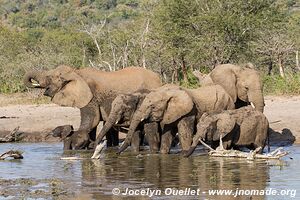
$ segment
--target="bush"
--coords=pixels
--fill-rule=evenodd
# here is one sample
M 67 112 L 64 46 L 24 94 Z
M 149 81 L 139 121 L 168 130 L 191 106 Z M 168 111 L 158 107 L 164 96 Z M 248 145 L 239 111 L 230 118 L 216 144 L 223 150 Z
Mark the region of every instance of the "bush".
M 199 87 L 199 83 L 197 78 L 193 75 L 192 71 L 189 70 L 187 73 L 188 82 L 183 81 L 183 80 L 181 77 L 180 85 L 187 88 L 191 88 L 192 89 L 197 88 Z
M 300 93 L 300 73 L 293 75 L 287 75 L 286 78 L 282 78 L 282 77 L 278 75 L 268 76 L 264 76 L 263 79 L 264 89 L 264 93 L 270 95 L 299 95 Z

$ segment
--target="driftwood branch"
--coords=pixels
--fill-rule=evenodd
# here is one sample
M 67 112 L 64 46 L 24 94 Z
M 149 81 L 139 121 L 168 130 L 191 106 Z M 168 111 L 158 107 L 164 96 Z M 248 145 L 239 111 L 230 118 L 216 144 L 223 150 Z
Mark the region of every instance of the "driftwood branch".
M 106 147 L 107 141 L 108 140 L 105 140 L 99 144 L 94 144 L 97 145 L 94 152 L 93 156 L 90 158 L 95 159 L 100 159 L 101 154 L 102 150 Z
M 10 157 L 16 159 L 23 159 L 22 152 L 18 151 L 17 151 L 12 150 L 8 151 L 0 155 L 0 160 L 3 160 Z
M 209 155 L 215 157 L 231 157 L 242 158 L 246 158 L 250 160 L 257 159 L 279 159 L 284 156 L 288 154 L 288 152 L 284 151 L 282 147 L 280 147 L 270 153 L 266 154 L 258 154 L 256 153 L 260 150 L 259 149 L 258 147 L 256 150 L 248 152 L 244 152 L 236 150 L 214 150 L 209 152 Z
M 202 145 L 206 147 L 211 151 L 214 151 L 214 149 L 212 148 L 200 139 L 201 140 L 199 140 Z
M 17 127 L 7 135 L 5 137 L 1 138 L 0 139 L 0 143 L 15 142 L 19 140 L 20 139 L 20 135 L 23 133 L 19 132 L 19 128 L 20 128 L 19 126 Z
M 201 139 L 200 141 L 203 145 L 210 149 L 210 151 L 208 154 L 209 156 L 216 157 L 230 157 L 241 158 L 245 158 L 249 160 L 260 159 L 279 159 L 284 156 L 288 154 L 288 152 L 283 150 L 283 149 L 284 148 L 280 147 L 271 152 L 267 154 L 257 154 L 261 149 L 261 147 L 256 148 L 254 151 L 246 152 L 244 152 L 236 150 L 230 149 L 232 150 L 227 150 L 223 148 L 222 138 L 221 140 L 220 138 L 220 145 L 216 150 L 212 149 L 209 145 L 205 144 Z

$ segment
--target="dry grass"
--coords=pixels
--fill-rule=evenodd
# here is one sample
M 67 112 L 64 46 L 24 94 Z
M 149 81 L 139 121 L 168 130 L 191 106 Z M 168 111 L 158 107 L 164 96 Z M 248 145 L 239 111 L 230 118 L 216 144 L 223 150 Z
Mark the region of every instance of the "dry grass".
M 10 105 L 19 105 L 38 104 L 46 104 L 51 103 L 50 99 L 44 96 L 43 95 L 41 92 L 37 91 L 34 91 L 30 92 L 23 93 L 5 94 L 0 94 L 0 107 L 2 107 Z

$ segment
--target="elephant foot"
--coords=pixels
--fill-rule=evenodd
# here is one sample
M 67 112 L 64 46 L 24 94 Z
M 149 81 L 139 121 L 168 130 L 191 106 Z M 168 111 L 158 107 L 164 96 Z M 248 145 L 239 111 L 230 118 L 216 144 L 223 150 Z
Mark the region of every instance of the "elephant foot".
M 159 152 L 159 148 L 158 147 L 156 148 L 151 148 L 150 146 L 150 153 L 151 153 L 155 154 Z
M 135 153 L 139 153 L 140 151 L 140 147 L 136 147 L 132 146 L 132 151 Z
M 162 154 L 169 154 L 169 151 L 171 150 L 167 149 L 161 149 L 160 152 Z
M 188 150 L 182 150 L 181 153 L 181 155 L 186 156 L 184 155 L 188 155 L 186 154 L 190 151 Z

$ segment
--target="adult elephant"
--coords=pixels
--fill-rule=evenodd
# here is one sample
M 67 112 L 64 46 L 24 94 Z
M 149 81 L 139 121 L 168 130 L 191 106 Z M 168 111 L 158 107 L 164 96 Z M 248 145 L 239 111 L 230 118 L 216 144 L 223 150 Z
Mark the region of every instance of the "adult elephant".
M 133 116 L 131 122 L 127 136 L 125 141 L 121 147 L 119 153 L 123 151 L 129 146 L 132 141 L 132 136 L 139 125 L 142 121 L 151 122 L 159 122 L 162 129 L 161 144 L 160 153 L 169 153 L 169 152 L 174 135 L 178 132 L 180 142 L 183 152 L 188 151 L 191 145 L 193 133 L 194 133 L 195 120 L 205 112 L 220 111 L 234 108 L 234 104 L 231 98 L 221 86 L 217 85 L 206 86 L 195 89 L 184 89 L 174 85 L 165 85 L 149 93 L 144 100 Z
M 222 64 L 217 66 L 207 75 L 202 74 L 199 72 L 194 72 L 194 74 L 199 80 L 202 86 L 203 85 L 218 84 L 222 86 L 231 97 L 235 103 L 237 109 L 238 108 L 251 104 L 257 110 L 264 112 L 264 106 L 263 87 L 259 72 L 255 70 L 253 64 L 249 63 L 244 66 L 240 66 L 231 64 Z
M 25 74 L 24 78 L 24 82 L 27 87 L 34 88 L 40 88 L 45 89 L 44 95 L 51 97 L 52 102 L 62 106 L 68 106 L 80 108 L 81 121 L 79 129 L 73 133 L 72 140 L 75 144 L 75 149 L 82 149 L 87 148 L 90 142 L 95 140 L 96 134 L 96 127 L 101 120 L 105 122 L 110 111 L 111 107 L 111 103 L 118 94 L 123 93 L 128 93 L 143 89 L 147 89 L 150 90 L 161 86 L 162 84 L 158 74 L 146 69 L 137 67 L 130 67 L 114 72 L 108 72 L 97 70 L 93 68 L 73 69 L 75 68 L 63 65 L 52 70 L 46 71 L 30 71 Z M 107 136 L 108 141 L 107 146 L 118 146 L 118 133 L 112 129 Z

